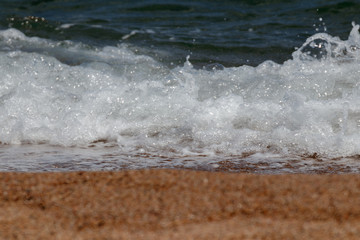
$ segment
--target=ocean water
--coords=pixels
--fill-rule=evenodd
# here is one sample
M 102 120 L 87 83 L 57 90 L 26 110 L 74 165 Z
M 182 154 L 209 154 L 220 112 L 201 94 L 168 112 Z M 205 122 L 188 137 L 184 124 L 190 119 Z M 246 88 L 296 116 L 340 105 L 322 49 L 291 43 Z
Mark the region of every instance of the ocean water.
M 20 1 L 4 0 L 0 5 L 0 171 L 37 171 L 112 170 L 150 168 L 184 168 L 217 171 L 234 171 L 258 173 L 356 173 L 360 172 L 360 32 L 360 1 L 286 1 L 282 0 L 262 1 L 101 1 L 97 0 L 81 1 L 48 0 Z

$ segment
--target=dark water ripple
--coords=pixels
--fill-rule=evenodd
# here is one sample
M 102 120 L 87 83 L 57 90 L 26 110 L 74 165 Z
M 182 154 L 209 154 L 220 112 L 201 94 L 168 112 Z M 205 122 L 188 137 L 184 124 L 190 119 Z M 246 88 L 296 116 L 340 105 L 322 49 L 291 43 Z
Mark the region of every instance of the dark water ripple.
M 290 1 L 280 0 L 258 1 L 236 1 L 232 0 L 218 1 L 161 1 L 157 0 L 143 1 L 105 1 L 95 0 L 85 1 L 39 0 L 30 1 L 20 0 L 6 0 L 1 2 L 0 17 L 0 28 L 5 29 L 11 27 L 17 28 L 28 35 L 59 40 L 74 40 L 97 46 L 114 45 L 125 43 L 136 47 L 139 52 L 143 51 L 165 62 L 183 63 L 186 56 L 191 55 L 192 62 L 200 66 L 216 62 L 228 66 L 236 66 L 244 64 L 256 65 L 268 59 L 281 62 L 290 58 L 295 47 L 300 47 L 307 37 L 318 31 L 326 31 L 335 36 L 346 38 L 351 28 L 351 21 L 360 22 L 360 1 L 343 1 L 339 0 L 327 1 L 320 0 L 310 1 Z

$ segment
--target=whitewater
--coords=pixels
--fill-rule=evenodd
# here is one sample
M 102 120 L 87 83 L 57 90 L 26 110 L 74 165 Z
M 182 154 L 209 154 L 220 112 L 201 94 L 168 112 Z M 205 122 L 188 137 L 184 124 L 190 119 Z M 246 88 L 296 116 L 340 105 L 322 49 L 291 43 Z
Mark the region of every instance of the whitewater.
M 354 24 L 347 41 L 324 33 L 318 33 L 310 37 L 292 54 L 292 58 L 280 64 L 268 60 L 257 66 L 224 67 L 220 64 L 212 64 L 202 67 L 193 66 L 190 56 L 180 65 L 158 61 L 152 57 L 136 51 L 134 47 L 124 43 L 117 46 L 98 47 L 71 41 L 58 41 L 28 36 L 13 28 L 0 31 L 0 169 L 6 171 L 108 170 L 151 167 L 194 168 L 216 170 L 226 167 L 236 171 L 249 169 L 254 172 L 302 172 L 340 170 L 347 172 L 359 172 L 360 138 L 360 42 L 359 25 Z

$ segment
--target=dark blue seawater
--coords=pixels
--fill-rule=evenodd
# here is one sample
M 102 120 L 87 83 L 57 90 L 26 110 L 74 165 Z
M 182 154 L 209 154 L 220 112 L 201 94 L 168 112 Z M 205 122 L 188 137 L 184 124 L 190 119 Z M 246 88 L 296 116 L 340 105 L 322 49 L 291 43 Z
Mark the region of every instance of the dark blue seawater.
M 0 8 L 0 171 L 47 171 L 108 170 L 168 167 L 263 173 L 306 172 L 360 172 L 360 25 L 360 1 L 326 0 L 212 1 L 201 0 L 181 1 L 57 0 L 1 0 Z
M 27 35 L 58 40 L 71 40 L 97 46 L 112 45 L 127 43 L 140 52 L 144 52 L 164 62 L 176 64 L 183 63 L 186 56 L 190 55 L 194 65 L 201 66 L 213 63 L 219 63 L 225 66 L 256 65 L 266 60 L 272 60 L 280 63 L 290 58 L 295 47 L 300 47 L 308 37 L 319 31 L 325 31 L 342 38 L 347 38 L 352 21 L 360 22 L 360 1 L 324 0 L 303 1 L 297 0 L 239 1 L 230 0 L 218 1 L 176 1 L 172 0 L 164 1 L 151 0 L 141 1 L 114 0 L 110 1 L 93 0 L 79 1 L 51 0 L 3 0 L 0 4 L 0 29 L 6 29 L 10 27 L 18 29 Z

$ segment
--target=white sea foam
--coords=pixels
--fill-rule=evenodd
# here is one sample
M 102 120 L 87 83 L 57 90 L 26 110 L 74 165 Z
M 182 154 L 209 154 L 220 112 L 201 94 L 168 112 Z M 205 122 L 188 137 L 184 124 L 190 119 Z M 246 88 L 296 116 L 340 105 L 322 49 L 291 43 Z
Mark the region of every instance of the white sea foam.
M 68 24 L 63 24 L 58 27 L 57 30 L 62 29 L 67 29 L 72 27 L 76 25 L 72 23 L 66 23 Z
M 182 65 L 172 69 L 148 56 L 135 54 L 126 46 L 96 48 L 67 41 L 58 42 L 39 38 L 29 38 L 16 29 L 0 30 L 0 142 L 6 144 L 41 143 L 63 146 L 87 146 L 100 141 L 114 143 L 120 151 L 172 155 L 215 154 L 219 153 L 227 155 L 256 153 L 286 156 L 318 155 L 329 158 L 346 157 L 360 154 L 360 60 L 359 51 L 360 43 L 359 26 L 354 24 L 348 40 L 344 41 L 324 33 L 318 33 L 311 37 L 293 54 L 293 58 L 280 65 L 268 60 L 256 67 L 246 66 L 209 70 L 192 68 L 191 58 Z

